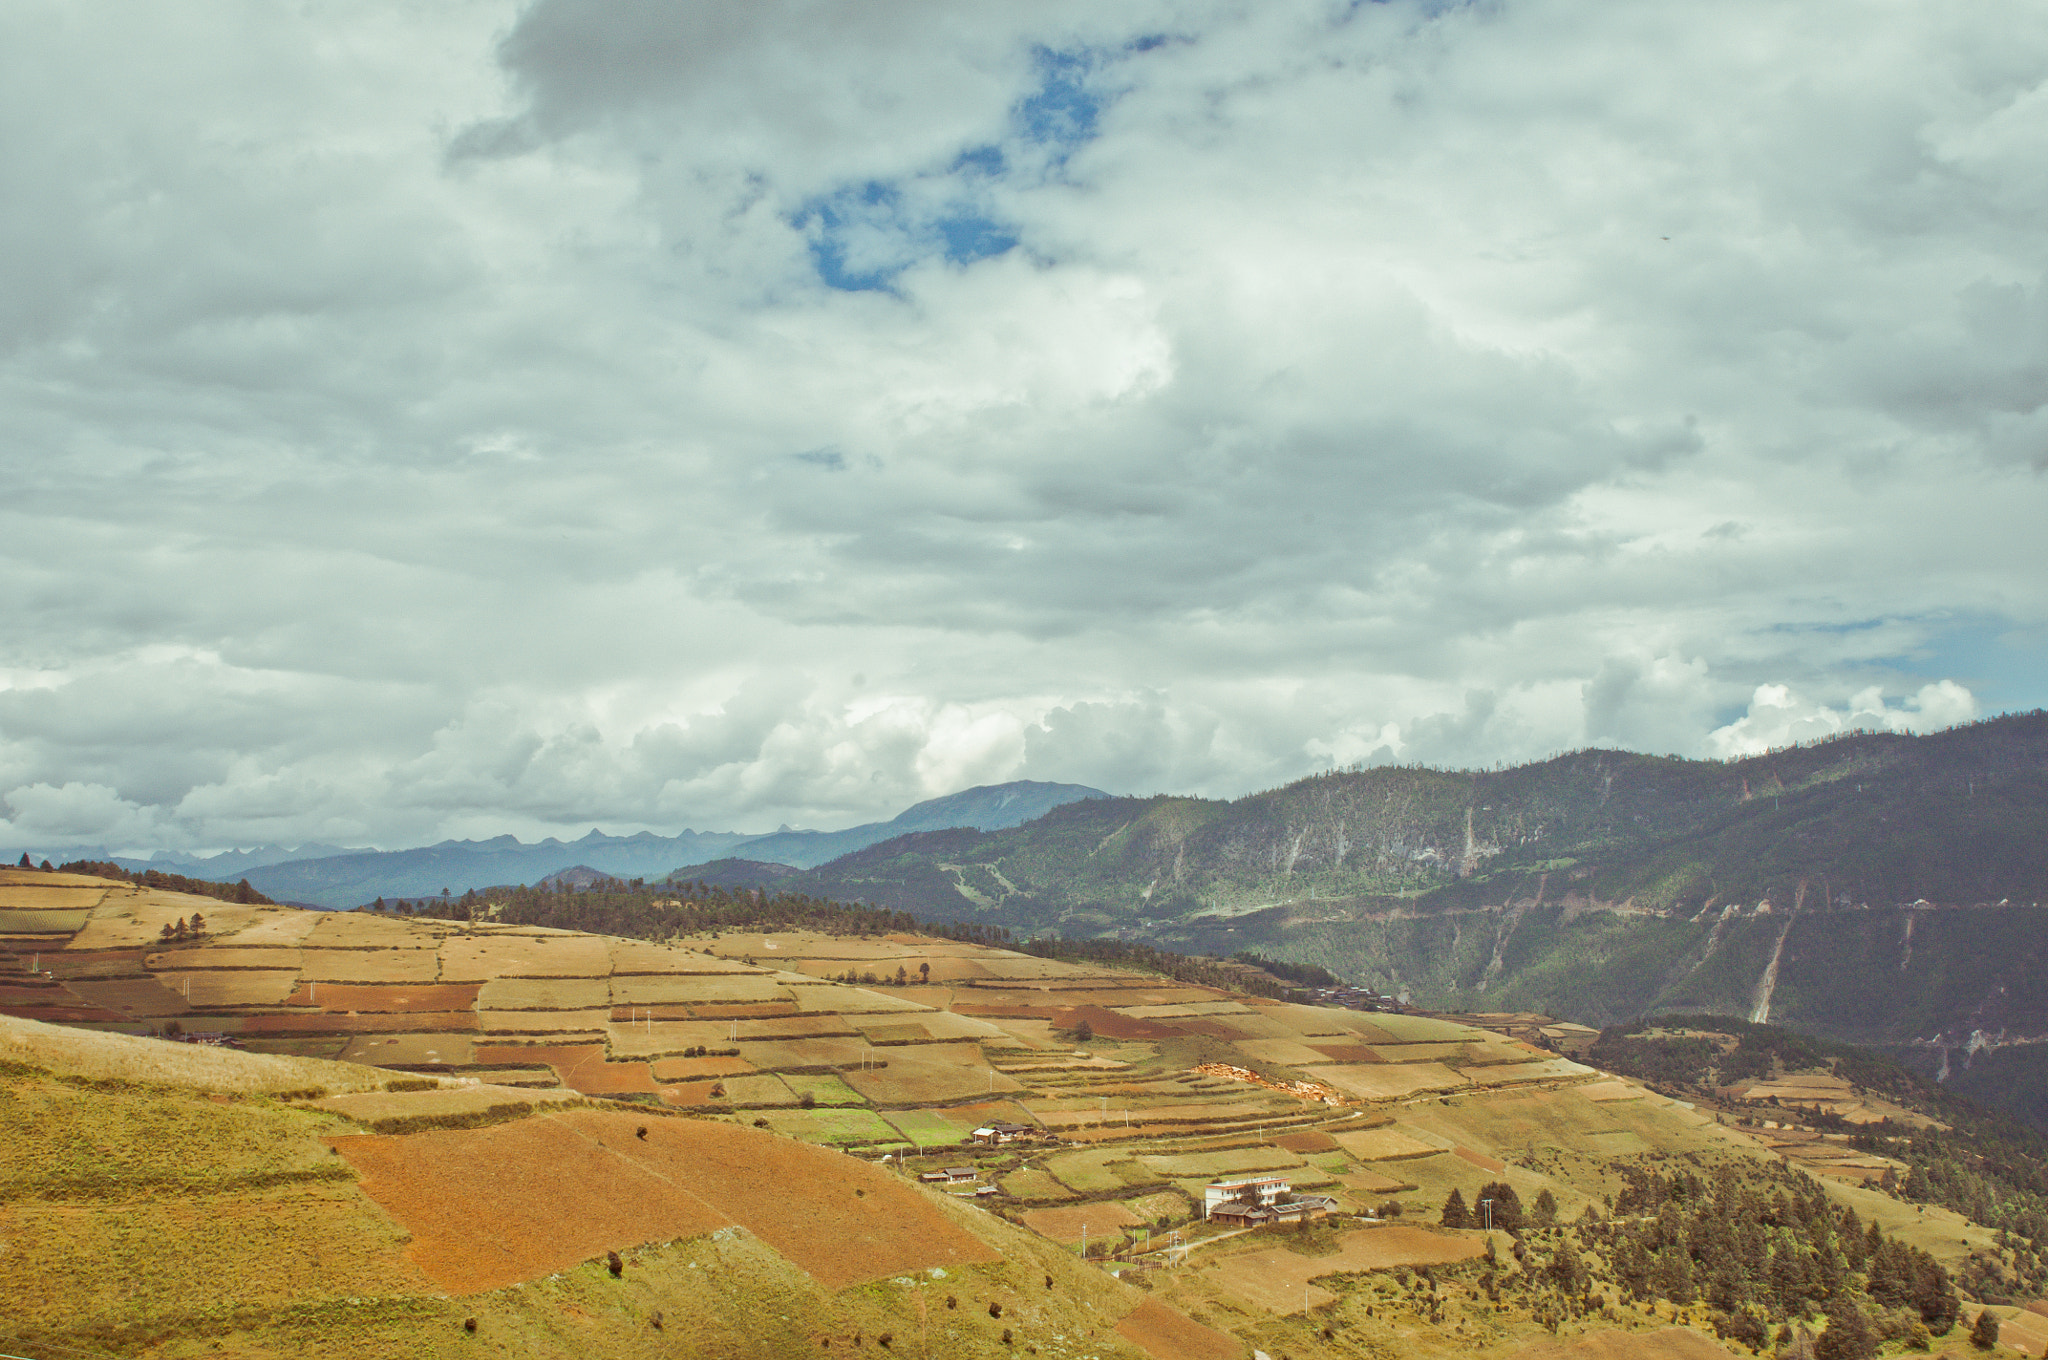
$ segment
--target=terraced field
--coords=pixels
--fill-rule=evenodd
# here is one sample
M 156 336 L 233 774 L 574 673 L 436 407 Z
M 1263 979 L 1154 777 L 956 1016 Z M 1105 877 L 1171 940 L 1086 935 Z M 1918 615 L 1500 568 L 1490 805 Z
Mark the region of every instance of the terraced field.
M 1646 1090 L 1473 1023 L 1295 1005 L 920 936 L 850 939 L 796 932 L 633 942 L 537 928 L 235 906 L 92 880 L 6 870 L 1 876 L 0 1015 L 57 1023 L 38 1042 L 123 1082 L 264 1081 L 324 1131 L 339 1159 L 310 1160 L 332 1202 L 278 1213 L 296 1242 L 345 1221 L 365 1244 L 350 1288 L 380 1298 L 483 1297 L 631 1247 L 672 1275 L 670 1290 L 708 1260 L 846 1300 L 921 1279 L 919 1305 L 997 1322 L 987 1306 L 1050 1308 L 1023 1288 L 1042 1278 L 1081 1298 L 1070 1267 L 1085 1226 L 1089 1252 L 1153 1290 L 1146 1300 L 1100 1272 L 1086 1273 L 1102 1316 L 1087 1325 L 1068 1309 L 1060 1335 L 1089 1334 L 1087 1354 L 1240 1354 L 1330 1355 L 1313 1320 L 1328 1313 L 1377 1327 L 1369 1301 L 1395 1271 L 1456 1266 L 1485 1252 L 1485 1235 L 1418 1229 L 1448 1193 L 1503 1179 L 1528 1203 L 1547 1189 L 1568 1216 L 1615 1191 L 1617 1158 L 1794 1156 L 1854 1195 L 1877 1169 L 1836 1140 L 1738 1132 Z M 1346 1226 L 1313 1253 L 1202 1221 L 1203 1188 L 1214 1178 L 1284 1174 L 1297 1190 L 1331 1196 Z M 964 1165 L 1001 1193 L 968 1205 L 903 1180 L 901 1173 Z M 131 1206 L 54 1255 L 76 1264 L 118 1232 L 154 1231 L 163 1209 Z M 853 1305 L 805 1311 L 800 1350 L 859 1335 Z M 954 1354 L 1009 1354 L 1001 1326 L 958 1327 Z M 231 1037 L 244 1053 L 146 1038 L 170 1026 Z M 968 1272 L 983 1292 L 961 1308 L 925 1272 Z M 61 1212 L 11 1209 L 14 1232 L 63 1233 Z M 1507 1354 L 1530 1335 L 1496 1326 L 1485 1345 L 1443 1352 Z M 1848 1103 L 1844 1092 L 1791 1081 L 1780 1097 Z M 308 1174 L 303 1147 L 271 1161 L 292 1176 Z M 977 1145 L 974 1131 L 1000 1122 L 1022 1135 Z M 205 933 L 174 938 L 197 911 Z M 105 1323 L 74 1318 L 76 1340 Z M 723 1337 L 707 1312 L 696 1335 Z

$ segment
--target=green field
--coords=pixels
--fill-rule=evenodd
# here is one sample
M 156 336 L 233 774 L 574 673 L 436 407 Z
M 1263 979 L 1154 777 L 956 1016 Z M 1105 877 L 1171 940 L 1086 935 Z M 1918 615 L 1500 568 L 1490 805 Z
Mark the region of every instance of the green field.
M 884 1118 L 899 1131 L 918 1148 L 956 1146 L 965 1141 L 965 1134 L 958 1125 L 929 1110 L 890 1111 Z
M 901 1140 L 898 1132 L 873 1111 L 863 1108 L 848 1109 L 782 1110 L 765 1111 L 760 1117 L 776 1132 L 808 1142 L 839 1145 L 895 1143 Z
M 782 1074 L 781 1080 L 800 1098 L 809 1093 L 816 1105 L 835 1107 L 864 1105 L 866 1100 L 836 1076 L 827 1074 Z

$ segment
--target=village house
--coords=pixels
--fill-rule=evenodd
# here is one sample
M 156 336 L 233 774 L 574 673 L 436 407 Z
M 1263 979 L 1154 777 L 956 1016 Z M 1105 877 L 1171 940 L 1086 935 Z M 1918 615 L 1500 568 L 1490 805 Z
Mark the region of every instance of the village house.
M 1262 1176 L 1220 1180 L 1211 1183 L 1204 1188 L 1204 1218 L 1214 1218 L 1220 1205 L 1239 1204 L 1255 1208 L 1269 1208 L 1288 1197 L 1291 1191 L 1291 1180 L 1283 1176 Z
M 976 1167 L 966 1166 L 964 1167 L 949 1167 L 921 1173 L 919 1178 L 921 1182 L 948 1185 L 972 1183 L 980 1179 Z

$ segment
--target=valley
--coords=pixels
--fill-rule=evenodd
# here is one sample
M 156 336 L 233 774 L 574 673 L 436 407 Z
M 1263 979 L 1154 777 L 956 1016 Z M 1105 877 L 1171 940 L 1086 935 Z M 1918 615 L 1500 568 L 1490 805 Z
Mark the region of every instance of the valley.
M 1749 1354 L 1744 1328 L 1824 1330 L 1827 1311 L 1803 1293 L 1674 1291 L 1631 1273 L 1624 1209 L 1652 1178 L 1684 1175 L 1765 1206 L 1773 1193 L 1860 1218 L 1984 1289 L 2023 1263 L 1994 1233 L 1937 1204 L 1904 1202 L 1874 1184 L 1909 1161 L 1854 1150 L 1790 1113 L 1767 1128 L 1750 1117 L 1764 1096 L 1797 1092 L 1842 1113 L 1908 1113 L 1780 1064 L 1723 1102 L 1666 1095 L 1663 1080 L 1609 1075 L 1543 1044 L 1584 1049 L 1588 1034 L 1528 1016 L 1343 1010 L 901 930 L 854 929 L 873 915 L 844 911 L 846 928 L 717 929 L 635 939 L 534 925 L 309 911 L 184 896 L 84 875 L 0 871 L 4 1154 L 0 1312 L 11 1353 L 152 1355 L 824 1354 L 1153 1356 L 1592 1355 L 1623 1337 L 1638 1355 Z M 1245 1228 L 1207 1217 L 1219 1183 L 1279 1177 L 1299 1211 Z M 1453 1193 L 1484 1214 L 1515 1198 L 1525 1222 L 1445 1222 Z M 2025 1332 L 2023 1298 L 1987 1305 Z

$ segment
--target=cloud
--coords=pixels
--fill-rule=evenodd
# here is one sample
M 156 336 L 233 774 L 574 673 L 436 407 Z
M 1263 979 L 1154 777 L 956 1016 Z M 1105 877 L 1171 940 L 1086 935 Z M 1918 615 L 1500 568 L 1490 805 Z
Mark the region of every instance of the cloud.
M 1784 685 L 1768 684 L 1758 686 L 1743 717 L 1708 734 L 1708 748 L 1716 757 L 1736 758 L 1857 730 L 1903 733 L 1939 730 L 1977 717 L 1977 705 L 1969 690 L 1948 680 L 1925 686 L 1895 709 L 1875 686 L 1857 693 L 1840 709 L 1801 698 Z
M 1483 6 L 1160 0 L 1011 7 L 478 0 L 444 6 L 101 15 L 27 5 L 0 20 L 0 413 L 0 785 L 13 825 L 208 847 L 263 838 L 409 844 L 445 835 L 846 824 L 970 783 L 1019 776 L 1231 795 L 1334 765 L 1392 760 L 1490 764 L 1593 743 L 1718 755 L 1858 724 L 1915 729 L 2043 700 L 2037 669 L 1957 639 L 2041 637 L 2048 583 L 2048 304 L 2038 250 L 2048 17 L 2019 4 L 1626 9 L 1567 0 Z

